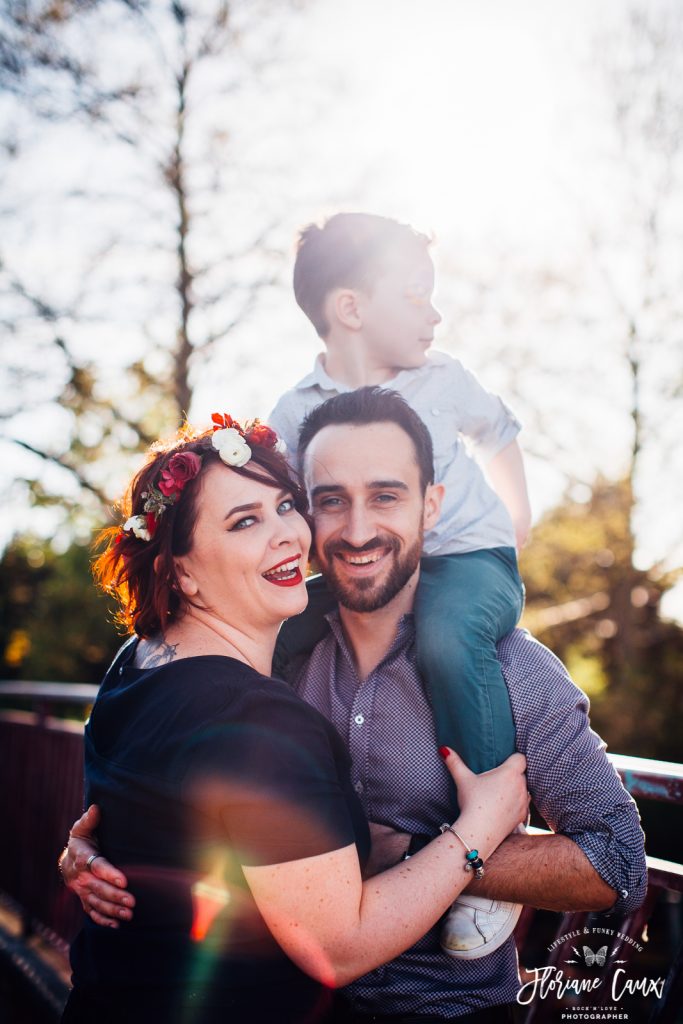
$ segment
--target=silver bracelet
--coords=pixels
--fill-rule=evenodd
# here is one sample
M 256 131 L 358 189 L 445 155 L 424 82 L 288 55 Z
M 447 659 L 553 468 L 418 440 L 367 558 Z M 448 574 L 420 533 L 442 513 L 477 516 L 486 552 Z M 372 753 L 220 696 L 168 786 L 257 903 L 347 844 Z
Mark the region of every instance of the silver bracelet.
M 473 871 L 477 879 L 481 879 L 485 873 L 483 860 L 480 857 L 477 849 L 471 849 L 464 840 L 450 824 L 445 823 L 440 826 L 440 833 L 443 834 L 447 831 L 453 834 L 460 842 L 466 850 L 464 870 L 469 872 Z

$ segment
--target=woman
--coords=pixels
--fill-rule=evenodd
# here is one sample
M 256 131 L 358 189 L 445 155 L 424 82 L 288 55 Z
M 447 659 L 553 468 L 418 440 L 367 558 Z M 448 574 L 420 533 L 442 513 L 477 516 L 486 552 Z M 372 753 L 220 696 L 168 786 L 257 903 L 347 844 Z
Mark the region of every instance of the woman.
M 345 984 L 407 949 L 438 920 L 467 883 L 463 846 L 476 847 L 484 860 L 527 814 L 524 759 L 518 754 L 493 772 L 477 778 L 449 751 L 446 761 L 458 785 L 462 813 L 450 828 L 409 861 L 363 882 L 360 869 L 370 847 L 367 825 L 350 783 L 346 750 L 330 724 L 269 674 L 275 639 L 282 620 L 305 607 L 304 574 L 310 543 L 304 496 L 290 474 L 273 432 L 256 422 L 244 429 L 228 417 L 214 416 L 215 432 L 195 435 L 186 430 L 174 444 L 156 448 L 130 488 L 123 530 L 106 532 L 107 547 L 95 566 L 100 584 L 119 599 L 124 623 L 137 635 L 120 652 L 106 676 L 86 729 L 86 797 L 102 806 L 100 838 L 105 855 L 124 869 L 136 900 L 134 918 L 118 929 L 99 927 L 91 917 L 72 948 L 74 986 L 64 1021 L 319 1021 L 326 1018 L 332 988 Z M 476 871 L 482 860 L 469 855 Z

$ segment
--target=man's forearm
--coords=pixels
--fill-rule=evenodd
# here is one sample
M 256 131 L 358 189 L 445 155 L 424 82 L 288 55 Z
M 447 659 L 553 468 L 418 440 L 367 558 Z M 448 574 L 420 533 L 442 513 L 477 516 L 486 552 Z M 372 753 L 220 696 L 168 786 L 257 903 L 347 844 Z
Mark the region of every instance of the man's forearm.
M 508 837 L 487 861 L 484 878 L 469 885 L 467 891 L 478 895 L 555 911 L 608 910 L 614 903 L 618 895 L 600 876 L 578 845 L 566 836 L 556 834 L 537 836 L 516 834 Z

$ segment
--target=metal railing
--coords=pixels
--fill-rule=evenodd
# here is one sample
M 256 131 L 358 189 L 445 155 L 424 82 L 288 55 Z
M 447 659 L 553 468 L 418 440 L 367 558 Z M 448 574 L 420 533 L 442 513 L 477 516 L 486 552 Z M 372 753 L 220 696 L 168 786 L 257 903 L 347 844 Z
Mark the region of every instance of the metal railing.
M 50 711 L 71 707 L 81 715 L 96 697 L 98 686 L 63 683 L 10 682 L 0 683 L 0 777 L 5 781 L 0 790 L 0 821 L 8 824 L 10 840 L 0 843 L 0 888 L 21 909 L 26 935 L 38 931 L 48 935 L 64 951 L 80 925 L 80 908 L 60 883 L 55 863 L 71 824 L 81 812 L 83 796 L 82 722 L 55 717 Z M 663 900 L 673 905 L 680 925 L 680 903 L 683 890 L 683 865 L 648 856 L 648 894 L 642 909 L 616 925 L 620 936 L 620 958 L 625 964 L 632 960 L 649 921 Z M 610 758 L 633 797 L 683 806 L 683 765 L 614 754 Z M 673 1024 L 683 1003 L 683 963 L 681 949 L 671 948 L 666 968 L 668 972 L 664 993 L 653 1008 L 647 1024 Z M 564 914 L 542 964 L 560 969 L 562 953 L 561 938 L 573 932 L 581 932 L 595 920 L 595 914 Z M 560 1013 L 577 1007 L 577 999 L 570 994 L 566 1001 L 538 1000 L 528 1009 L 524 1024 L 543 1024 L 560 1019 Z M 516 933 L 522 963 L 531 966 L 525 956 L 540 913 L 528 908 L 523 914 Z M 29 705 L 22 710 L 4 706 L 13 704 Z M 593 992 L 590 1005 L 598 1005 Z
M 46 932 L 55 944 L 65 950 L 80 926 L 81 910 L 62 885 L 56 870 L 56 862 L 71 824 L 81 812 L 83 799 L 83 721 L 51 716 L 49 712 L 56 709 L 72 709 L 83 717 L 83 709 L 93 703 L 99 687 L 75 684 L 0 682 L 0 777 L 3 781 L 0 791 L 0 821 L 7 823 L 8 835 L 0 845 L 0 888 L 21 911 L 25 936 L 35 932 Z M 26 711 L 6 706 L 13 704 L 28 705 Z

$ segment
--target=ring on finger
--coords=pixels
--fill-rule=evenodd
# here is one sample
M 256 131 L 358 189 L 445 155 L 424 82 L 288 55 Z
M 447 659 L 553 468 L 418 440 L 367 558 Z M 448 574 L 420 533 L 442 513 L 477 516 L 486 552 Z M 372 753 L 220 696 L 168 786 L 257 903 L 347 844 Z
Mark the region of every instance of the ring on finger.
M 92 865 L 93 861 L 102 855 L 96 852 L 96 853 L 90 855 L 87 860 L 85 865 L 85 869 L 92 872 Z

